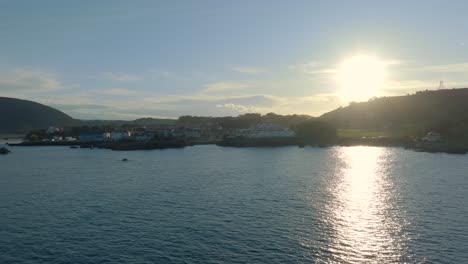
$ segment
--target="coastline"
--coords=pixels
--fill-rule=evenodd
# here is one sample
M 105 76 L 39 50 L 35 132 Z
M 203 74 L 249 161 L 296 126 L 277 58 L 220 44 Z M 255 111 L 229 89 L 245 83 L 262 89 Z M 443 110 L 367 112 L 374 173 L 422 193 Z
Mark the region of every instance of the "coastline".
M 82 142 L 78 141 L 66 142 L 51 142 L 37 141 L 39 142 L 26 141 L 18 143 L 11 143 L 7 145 L 18 147 L 39 146 L 68 146 L 74 148 L 95 148 L 108 149 L 118 151 L 145 150 L 172 148 L 182 148 L 195 145 L 217 145 L 223 147 L 235 147 L 239 148 L 246 147 L 271 147 L 292 146 L 305 147 L 303 146 L 321 147 L 319 148 L 338 146 L 364 146 L 387 147 L 400 147 L 418 152 L 437 153 L 460 154 L 464 154 L 468 153 L 468 147 L 452 145 L 445 143 L 439 143 L 435 144 L 416 142 L 406 138 L 341 138 L 332 143 L 305 143 L 296 138 L 276 139 L 257 139 L 235 138 L 230 138 L 222 141 L 214 142 L 188 142 L 184 140 L 146 141 L 128 141 Z

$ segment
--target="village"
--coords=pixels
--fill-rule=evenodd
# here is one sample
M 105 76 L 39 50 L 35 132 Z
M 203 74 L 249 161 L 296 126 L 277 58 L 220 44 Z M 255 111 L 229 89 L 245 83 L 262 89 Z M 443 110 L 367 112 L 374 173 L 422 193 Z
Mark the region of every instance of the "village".
M 25 137 L 23 142 L 10 145 L 15 146 L 68 146 L 72 148 L 101 148 L 115 150 L 144 150 L 170 148 L 182 148 L 187 146 L 213 144 L 220 146 L 235 147 L 256 147 L 295 146 L 303 147 L 307 145 L 320 147 L 365 145 L 372 146 L 393 146 L 427 152 L 443 152 L 461 154 L 466 153 L 467 149 L 451 145 L 440 133 L 432 131 L 427 132 L 419 137 L 394 137 L 374 136 L 348 137 L 338 134 L 337 130 L 320 121 L 312 121 L 300 123 L 299 126 L 287 126 L 276 123 L 262 122 L 244 123 L 198 122 L 186 117 L 190 122 L 186 122 L 182 119 L 172 123 L 150 124 L 111 124 L 64 126 L 51 126 L 45 129 L 30 131 Z
M 21 144 L 27 146 L 50 146 L 57 145 L 62 146 L 99 147 L 108 148 L 117 150 L 122 149 L 154 149 L 166 147 L 180 147 L 192 145 L 207 144 L 211 144 L 226 145 L 226 142 L 233 142 L 233 140 L 245 140 L 245 139 L 258 141 L 267 140 L 274 140 L 277 142 L 292 142 L 291 140 L 296 138 L 295 132 L 274 124 L 260 124 L 247 128 L 224 128 L 219 126 L 184 124 L 176 124 L 172 125 L 162 124 L 161 125 L 143 126 L 135 126 L 131 127 L 125 126 L 114 128 L 106 127 L 99 127 L 87 128 L 79 127 L 65 128 L 56 126 L 52 126 L 44 130 L 31 132 L 26 136 L 26 140 Z

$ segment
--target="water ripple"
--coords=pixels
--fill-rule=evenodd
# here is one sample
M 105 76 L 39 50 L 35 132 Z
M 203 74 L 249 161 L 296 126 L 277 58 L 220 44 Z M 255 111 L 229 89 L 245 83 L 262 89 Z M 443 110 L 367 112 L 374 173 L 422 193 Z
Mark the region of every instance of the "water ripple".
M 468 261 L 468 197 L 468 178 L 466 171 L 468 160 L 465 156 L 419 153 L 393 148 L 349 147 L 324 149 L 288 147 L 282 148 L 219 148 L 212 145 L 175 150 L 124 152 L 59 148 L 13 148 L 14 153 L 0 158 L 2 172 L 0 179 L 0 263 L 463 263 Z M 126 157 L 133 162 L 121 163 L 122 157 Z

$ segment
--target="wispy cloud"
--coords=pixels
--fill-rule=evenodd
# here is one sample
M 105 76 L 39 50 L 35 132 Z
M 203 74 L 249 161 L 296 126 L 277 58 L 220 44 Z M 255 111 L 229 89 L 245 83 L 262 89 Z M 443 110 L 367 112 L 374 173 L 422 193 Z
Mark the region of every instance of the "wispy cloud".
M 132 81 L 140 81 L 144 79 L 145 78 L 141 75 L 136 74 L 120 73 L 108 72 L 104 72 L 100 75 L 105 79 L 115 81 L 125 81 L 123 82 Z
M 202 91 L 202 92 L 207 93 L 220 92 L 236 90 L 240 90 L 245 89 L 252 86 L 244 82 L 228 81 L 222 81 L 224 82 L 219 82 L 207 84 Z
M 311 74 L 332 74 L 337 72 L 336 68 L 325 63 L 316 61 L 312 61 L 305 63 L 301 64 L 291 65 L 289 67 L 290 70 L 295 71 L 300 73 Z
M 315 61 L 309 61 L 309 62 L 301 64 L 293 65 L 289 66 L 290 70 L 302 73 L 309 74 L 315 74 L 320 75 L 320 74 L 324 75 L 335 74 L 337 73 L 340 65 L 339 64 L 331 64 L 323 62 Z M 386 66 L 402 64 L 402 61 L 394 59 L 388 59 L 386 60 L 381 60 L 381 63 Z
M 439 80 L 433 79 L 435 80 L 409 80 L 389 81 L 385 87 L 382 91 L 383 95 L 394 96 L 399 95 L 403 95 L 408 93 L 412 93 L 417 91 L 439 89 Z M 446 88 L 459 88 L 468 87 L 468 81 L 463 82 L 455 81 L 445 83 Z
M 98 94 L 107 95 L 122 96 L 126 96 L 138 94 L 137 92 L 132 90 L 121 88 L 111 88 L 113 89 L 109 89 L 99 90 L 95 92 Z
M 166 70 L 154 69 L 149 69 L 148 71 L 148 75 L 153 78 L 173 78 L 177 77 L 175 73 Z
M 224 108 L 232 110 L 240 114 L 247 113 L 260 113 L 265 112 L 263 108 L 255 106 L 248 106 L 237 104 L 229 103 L 225 103 L 227 104 L 217 104 L 216 107 L 219 108 Z
M 241 66 L 237 66 L 239 67 L 235 67 L 232 69 L 236 72 L 246 74 L 256 75 L 260 74 L 264 74 L 268 72 L 266 69 L 257 67 Z
M 91 110 L 101 110 L 110 108 L 109 106 L 93 104 L 52 104 L 54 103 L 48 105 L 59 109 L 63 111 L 70 111 L 86 109 Z
M 418 71 L 430 72 L 449 73 L 468 73 L 468 62 L 464 62 L 463 63 L 445 64 L 437 65 L 423 66 L 415 69 Z
M 174 73 L 166 70 L 154 69 L 148 69 L 147 71 L 143 71 L 138 73 L 134 73 L 112 72 L 102 72 L 100 75 L 101 78 L 106 80 L 122 82 L 148 81 L 165 78 L 168 79 L 173 79 L 177 77 Z
M 36 70 L 18 69 L 5 72 L 0 72 L 0 91 L 49 91 L 58 90 L 63 88 L 63 86 L 57 77 L 45 72 Z

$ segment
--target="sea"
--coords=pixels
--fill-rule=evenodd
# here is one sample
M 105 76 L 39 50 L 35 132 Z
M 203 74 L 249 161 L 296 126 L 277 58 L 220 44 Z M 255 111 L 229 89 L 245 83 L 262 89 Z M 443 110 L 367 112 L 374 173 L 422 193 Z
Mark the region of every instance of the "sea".
M 468 155 L 422 153 L 398 148 L 356 146 L 346 147 L 315 148 L 311 147 L 235 148 L 206 145 L 174 149 L 123 152 L 99 149 L 72 149 L 65 147 L 8 147 L 13 153 L 0 156 L 0 263 L 468 263 Z

